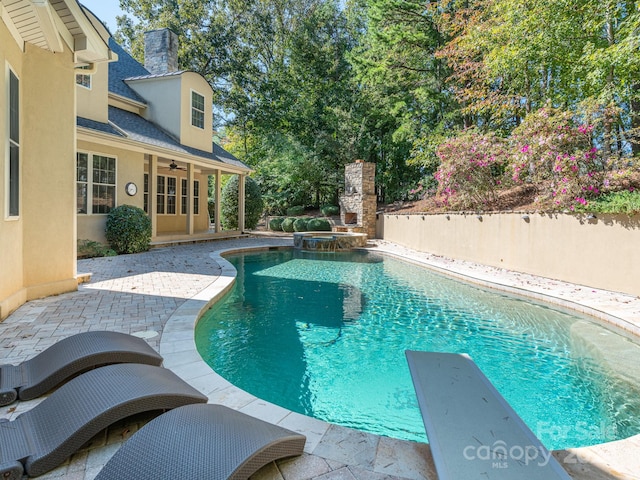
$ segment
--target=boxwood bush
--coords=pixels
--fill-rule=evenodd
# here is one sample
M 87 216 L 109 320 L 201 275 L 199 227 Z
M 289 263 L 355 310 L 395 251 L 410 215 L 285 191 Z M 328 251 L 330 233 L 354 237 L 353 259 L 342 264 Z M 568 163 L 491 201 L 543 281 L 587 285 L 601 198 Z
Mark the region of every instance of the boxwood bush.
M 307 231 L 331 231 L 332 229 L 330 222 L 324 218 L 314 218 L 309 221 L 307 225 Z
M 276 218 L 272 218 L 269 222 L 269 229 L 273 231 L 283 231 L 282 226 L 283 223 L 285 219 L 284 217 L 274 217 Z
M 122 205 L 112 209 L 107 216 L 106 229 L 106 238 L 112 249 L 119 253 L 137 253 L 149 250 L 152 231 L 151 220 L 143 210 L 137 207 L 129 205 Z
M 294 232 L 294 226 L 293 226 L 296 219 L 297 218 L 287 217 L 282 223 L 282 230 L 285 232 L 290 232 L 288 233 Z
M 303 214 L 304 212 L 304 206 L 298 205 L 294 206 L 290 206 L 286 211 L 287 216 L 298 216 Z
M 307 224 L 309 220 L 309 219 L 305 217 L 300 217 L 302 218 L 298 218 L 294 221 L 293 226 L 295 232 L 302 232 L 307 231 Z
M 332 205 L 325 205 L 321 207 L 321 213 L 326 216 L 332 216 L 337 215 L 340 213 L 340 209 L 338 206 Z

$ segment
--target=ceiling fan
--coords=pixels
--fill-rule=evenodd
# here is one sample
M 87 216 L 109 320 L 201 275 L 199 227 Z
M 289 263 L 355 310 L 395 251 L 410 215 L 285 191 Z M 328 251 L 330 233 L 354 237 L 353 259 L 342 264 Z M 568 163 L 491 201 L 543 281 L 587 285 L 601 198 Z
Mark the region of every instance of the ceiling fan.
M 168 167 L 161 167 L 163 168 L 167 168 L 171 171 L 179 170 L 183 170 L 185 171 L 188 169 L 185 167 L 181 167 L 176 164 L 175 161 L 172 161 L 169 165 Z

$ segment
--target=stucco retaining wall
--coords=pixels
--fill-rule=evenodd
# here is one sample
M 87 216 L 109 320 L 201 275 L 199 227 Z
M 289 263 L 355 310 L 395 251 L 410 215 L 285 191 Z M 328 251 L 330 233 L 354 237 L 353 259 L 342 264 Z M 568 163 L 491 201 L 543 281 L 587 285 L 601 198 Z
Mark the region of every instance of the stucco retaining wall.
M 483 214 L 471 213 L 429 214 L 379 214 L 377 220 L 377 237 L 420 251 L 546 277 L 598 288 L 627 293 L 640 296 L 640 214 L 633 217 L 598 214 L 596 219 L 589 219 L 585 215 L 512 212 Z

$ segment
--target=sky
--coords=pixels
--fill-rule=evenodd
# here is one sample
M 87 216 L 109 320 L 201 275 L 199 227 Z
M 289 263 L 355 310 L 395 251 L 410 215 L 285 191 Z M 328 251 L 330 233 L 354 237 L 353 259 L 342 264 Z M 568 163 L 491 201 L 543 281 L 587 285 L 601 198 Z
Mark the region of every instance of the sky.
M 116 16 L 122 15 L 125 13 L 119 8 L 120 3 L 119 0 L 78 0 L 85 6 L 95 14 L 108 28 L 113 35 L 117 27 Z

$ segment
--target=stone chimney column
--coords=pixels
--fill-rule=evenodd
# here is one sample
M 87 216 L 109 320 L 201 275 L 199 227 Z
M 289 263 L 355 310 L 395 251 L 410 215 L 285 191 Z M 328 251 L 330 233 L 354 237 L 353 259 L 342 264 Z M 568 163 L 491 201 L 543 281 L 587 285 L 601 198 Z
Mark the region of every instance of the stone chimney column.
M 145 32 L 145 68 L 152 74 L 164 74 L 174 72 L 178 70 L 178 35 L 167 28 Z
M 366 233 L 369 238 L 375 238 L 376 232 L 376 218 L 377 198 L 375 190 L 375 163 L 363 162 L 361 159 L 353 163 L 345 165 L 345 191 L 339 200 L 341 211 L 341 218 L 343 225 L 347 226 L 350 230 Z

